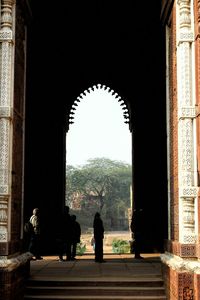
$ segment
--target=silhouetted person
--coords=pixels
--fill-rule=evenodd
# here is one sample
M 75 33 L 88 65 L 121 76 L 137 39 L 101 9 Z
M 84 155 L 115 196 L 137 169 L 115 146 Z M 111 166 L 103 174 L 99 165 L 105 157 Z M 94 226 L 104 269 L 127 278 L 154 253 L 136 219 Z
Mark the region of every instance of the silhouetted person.
M 71 233 L 72 228 L 72 224 L 71 217 L 69 213 L 69 206 L 65 206 L 64 211 L 64 213 L 61 219 L 60 238 L 61 238 L 60 245 L 59 261 L 64 261 L 63 256 L 66 252 L 66 259 L 67 261 L 71 260 L 71 251 L 72 235 L 72 231 Z
M 76 216 L 74 215 L 71 216 L 72 224 L 72 240 L 71 238 L 72 242 L 71 247 L 72 247 L 71 260 L 75 260 L 76 258 L 75 259 L 76 255 L 76 252 L 77 244 L 80 243 L 81 229 L 80 225 L 76 220 Z
M 30 242 L 33 234 L 34 232 L 33 226 L 31 222 L 30 224 L 30 217 L 27 222 L 24 225 L 24 238 L 23 236 L 24 245 L 23 243 L 24 249 L 25 251 L 29 251 L 30 246 Z
M 94 217 L 93 226 L 93 227 L 95 243 L 95 262 L 104 262 L 103 257 L 103 247 L 104 229 L 103 222 L 100 216 L 100 213 L 98 212 L 97 211 Z
M 133 238 L 133 251 L 135 254 L 135 258 L 140 259 L 144 258 L 140 255 L 141 251 L 142 236 L 141 231 L 142 214 L 143 210 L 141 209 L 135 209 L 133 213 L 132 219 L 130 227 L 132 232 Z
M 30 222 L 33 226 L 33 231 L 31 235 L 29 247 L 29 251 L 32 253 L 36 260 L 40 260 L 43 259 L 40 255 L 40 217 L 39 208 L 34 208 L 33 210 L 33 214 L 30 218 Z

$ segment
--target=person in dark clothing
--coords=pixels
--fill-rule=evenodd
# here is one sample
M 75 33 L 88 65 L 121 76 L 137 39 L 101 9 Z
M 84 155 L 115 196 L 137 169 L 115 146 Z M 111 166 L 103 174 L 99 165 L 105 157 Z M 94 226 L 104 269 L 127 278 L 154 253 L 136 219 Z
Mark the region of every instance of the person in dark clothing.
M 32 259 L 35 260 L 39 260 L 43 259 L 40 255 L 40 216 L 38 207 L 33 209 L 33 214 L 30 219 L 30 222 L 33 226 L 33 230 L 31 235 L 29 247 L 29 251 L 32 253 L 35 258 Z
M 66 251 L 66 259 L 67 261 L 71 260 L 71 251 L 72 235 L 72 231 L 71 233 L 72 228 L 72 224 L 71 217 L 69 213 L 69 206 L 65 206 L 64 211 L 64 213 L 61 219 L 60 238 L 59 257 L 59 261 L 64 261 L 63 256 Z
M 103 222 L 102 220 L 99 212 L 96 212 L 95 217 L 94 215 L 93 227 L 95 243 L 95 262 L 99 262 L 100 263 L 105 262 L 103 259 L 103 247 L 104 229 Z
M 24 244 L 23 242 L 24 249 L 25 251 L 29 251 L 30 247 L 30 245 L 31 239 L 34 233 L 34 229 L 32 223 L 30 223 L 30 217 L 26 223 L 25 221 L 24 228 L 24 233 L 23 240 Z
M 143 220 L 142 219 L 142 214 L 143 210 L 141 209 L 134 209 L 132 219 L 130 227 L 132 232 L 133 240 L 133 251 L 135 254 L 135 258 L 138 259 L 142 259 L 144 258 L 140 255 L 141 251 L 141 242 L 142 244 L 141 237 L 141 228 L 140 224 Z
M 75 260 L 76 258 L 75 259 L 76 255 L 76 252 L 77 244 L 80 243 L 81 229 L 80 225 L 76 220 L 76 216 L 74 215 L 71 216 L 72 224 L 72 245 L 71 256 L 71 260 Z

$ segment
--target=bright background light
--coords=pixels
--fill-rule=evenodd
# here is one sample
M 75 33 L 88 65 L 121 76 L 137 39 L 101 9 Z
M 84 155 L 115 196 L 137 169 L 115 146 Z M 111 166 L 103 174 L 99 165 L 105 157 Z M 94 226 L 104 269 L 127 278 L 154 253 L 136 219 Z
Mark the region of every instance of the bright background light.
M 79 102 L 74 115 L 74 124 L 71 124 L 66 137 L 67 147 L 67 165 L 71 165 L 76 166 L 85 164 L 88 159 L 105 157 L 114 160 L 122 161 L 130 164 L 132 163 L 131 156 L 131 134 L 129 130 L 129 125 L 124 123 L 125 120 L 123 115 L 123 111 L 120 104 L 114 96 L 106 90 L 102 89 L 96 89 L 88 94 Z

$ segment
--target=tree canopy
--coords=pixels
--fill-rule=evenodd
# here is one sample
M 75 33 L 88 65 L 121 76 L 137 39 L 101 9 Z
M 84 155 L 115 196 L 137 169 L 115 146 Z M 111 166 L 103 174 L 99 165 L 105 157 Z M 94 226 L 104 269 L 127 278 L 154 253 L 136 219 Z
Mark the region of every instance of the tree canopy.
M 121 210 L 123 215 L 126 208 L 130 207 L 130 187 L 132 180 L 132 168 L 129 164 L 119 161 L 111 160 L 107 158 L 96 158 L 92 159 L 89 159 L 85 165 L 77 167 L 67 166 L 66 173 L 66 200 L 68 205 L 71 206 L 73 199 L 73 194 L 78 194 L 82 196 L 81 204 L 83 208 L 86 204 L 87 200 L 90 199 L 90 207 L 93 205 L 91 201 L 97 202 L 98 210 L 106 215 L 106 217 L 112 219 L 116 214 L 119 215 Z

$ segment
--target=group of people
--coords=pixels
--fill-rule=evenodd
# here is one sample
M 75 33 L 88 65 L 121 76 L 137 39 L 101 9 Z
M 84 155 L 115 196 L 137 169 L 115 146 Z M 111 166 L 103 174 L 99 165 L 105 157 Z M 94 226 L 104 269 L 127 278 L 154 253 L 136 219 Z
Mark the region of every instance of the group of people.
M 76 219 L 76 215 L 70 215 L 69 210 L 69 206 L 65 206 L 63 215 L 60 220 L 60 224 L 58 248 L 59 256 L 59 261 L 64 261 L 64 255 L 66 255 L 66 261 L 72 261 L 76 259 L 76 254 L 77 244 L 80 243 L 81 231 L 81 227 L 79 223 Z M 32 228 L 28 245 L 28 251 L 33 254 L 32 260 L 39 260 L 43 259 L 40 254 L 40 212 L 38 208 L 34 208 L 33 214 L 30 218 L 29 223 L 31 224 Z M 93 229 L 94 235 L 93 235 L 95 247 L 94 246 L 95 256 L 95 261 L 100 263 L 105 262 L 103 258 L 103 249 L 104 229 L 103 222 L 99 212 L 96 212 L 94 218 L 93 225 Z
M 69 207 L 65 205 L 65 211 L 63 216 L 61 228 L 62 228 L 60 239 L 59 256 L 59 261 L 64 261 L 63 257 L 65 252 L 66 254 L 66 261 L 73 260 L 75 260 L 77 243 L 79 243 L 80 242 L 81 230 L 80 224 L 76 221 L 76 217 L 77 216 L 73 215 L 70 216 L 69 211 Z M 93 226 L 94 235 L 93 235 L 95 247 L 94 246 L 95 256 L 95 262 L 99 262 L 100 263 L 105 262 L 103 259 L 103 247 L 104 229 L 103 222 L 98 211 L 95 215 L 94 217 Z
M 81 231 L 81 227 L 79 223 L 77 222 L 76 217 L 75 215 L 70 215 L 69 212 L 69 206 L 65 206 L 64 214 L 63 215 L 61 219 L 60 229 L 59 244 L 59 261 L 64 261 L 63 257 L 66 253 L 66 261 L 75 260 L 76 258 L 76 254 L 77 244 L 80 243 Z
M 77 244 L 80 243 L 81 232 L 81 228 L 80 224 L 76 221 L 76 215 L 69 215 L 69 206 L 65 206 L 64 212 L 60 223 L 58 248 L 59 256 L 59 261 L 64 261 L 63 255 L 66 255 L 66 261 L 72 261 L 76 259 L 76 254 Z M 33 254 L 32 260 L 39 260 L 43 259 L 40 254 L 40 212 L 38 208 L 34 208 L 32 216 L 30 217 L 29 224 L 31 226 L 27 235 L 28 237 L 27 250 Z M 95 261 L 100 263 L 105 262 L 103 258 L 103 250 L 104 228 L 103 222 L 99 212 L 96 212 L 94 217 L 93 226 L 93 234 L 92 243 L 95 254 Z M 134 234 L 134 239 L 135 241 L 134 246 L 135 258 L 142 258 L 140 255 L 141 238 L 141 233 L 136 229 L 140 226 L 136 226 L 141 218 L 140 213 L 141 215 L 142 209 L 135 211 L 133 219 L 131 223 L 131 229 Z

